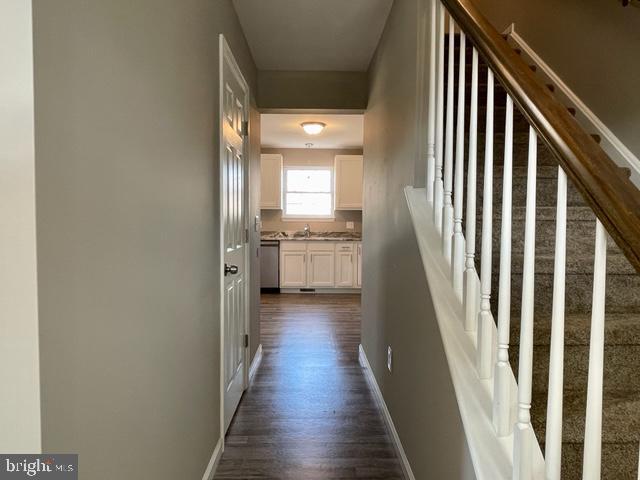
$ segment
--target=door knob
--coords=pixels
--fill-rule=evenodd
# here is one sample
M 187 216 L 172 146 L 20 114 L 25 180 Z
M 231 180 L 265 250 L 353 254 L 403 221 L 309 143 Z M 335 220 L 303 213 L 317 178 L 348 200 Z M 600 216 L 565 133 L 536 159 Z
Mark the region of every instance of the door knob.
M 239 270 L 237 265 L 230 265 L 225 263 L 224 270 L 224 275 L 226 276 L 230 274 L 233 275 L 237 274 Z

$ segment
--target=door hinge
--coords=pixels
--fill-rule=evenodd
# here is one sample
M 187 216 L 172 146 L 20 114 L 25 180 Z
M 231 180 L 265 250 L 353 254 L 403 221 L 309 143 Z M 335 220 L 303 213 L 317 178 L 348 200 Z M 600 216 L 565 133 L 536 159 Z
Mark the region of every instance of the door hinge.
M 250 335 L 246 334 L 244 336 L 244 348 L 248 348 L 249 346 L 249 336 Z
M 245 243 L 249 243 L 249 230 L 247 227 L 245 230 Z
M 243 136 L 248 136 L 249 134 L 249 122 L 245 120 L 246 121 L 242 121 L 241 127 L 241 131 Z

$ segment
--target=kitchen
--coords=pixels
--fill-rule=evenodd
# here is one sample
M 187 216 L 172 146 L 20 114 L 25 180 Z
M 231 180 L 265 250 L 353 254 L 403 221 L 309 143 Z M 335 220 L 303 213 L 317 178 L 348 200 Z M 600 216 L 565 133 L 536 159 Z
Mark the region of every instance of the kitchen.
M 362 146 L 363 116 L 358 114 L 263 114 L 261 120 L 262 147 L 261 152 L 261 292 L 266 293 L 359 293 L 362 283 L 362 224 L 363 164 Z

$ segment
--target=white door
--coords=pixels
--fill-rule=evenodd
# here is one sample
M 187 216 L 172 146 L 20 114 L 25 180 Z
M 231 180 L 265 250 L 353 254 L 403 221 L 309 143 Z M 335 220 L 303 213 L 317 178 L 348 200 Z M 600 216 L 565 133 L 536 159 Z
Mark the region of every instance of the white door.
M 246 123 L 248 119 L 248 86 L 244 80 L 228 46 L 221 34 L 220 39 L 221 76 L 220 81 L 221 93 L 221 158 L 220 163 L 221 185 L 221 253 L 223 260 L 222 323 L 221 328 L 222 350 L 223 421 L 226 432 L 245 388 L 246 349 L 245 344 L 248 293 L 247 288 L 248 280 L 246 255 L 249 249 L 246 244 L 245 181 Z
M 281 264 L 281 287 L 289 287 L 298 288 L 306 286 L 306 251 L 281 251 L 280 266 Z
M 308 255 L 308 287 L 334 287 L 334 251 L 332 245 L 331 250 L 317 250 L 315 251 L 310 248 Z
M 354 250 L 352 244 L 337 244 L 336 249 L 335 274 L 336 276 L 335 287 L 352 288 L 354 285 Z

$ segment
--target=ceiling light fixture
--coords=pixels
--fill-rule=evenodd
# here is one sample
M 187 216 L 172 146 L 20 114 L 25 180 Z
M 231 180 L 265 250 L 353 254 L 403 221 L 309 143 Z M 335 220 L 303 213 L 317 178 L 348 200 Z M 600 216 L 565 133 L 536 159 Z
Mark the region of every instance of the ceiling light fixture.
M 326 126 L 326 124 L 321 122 L 302 122 L 301 126 L 307 134 L 312 135 L 316 135 L 320 133 Z

